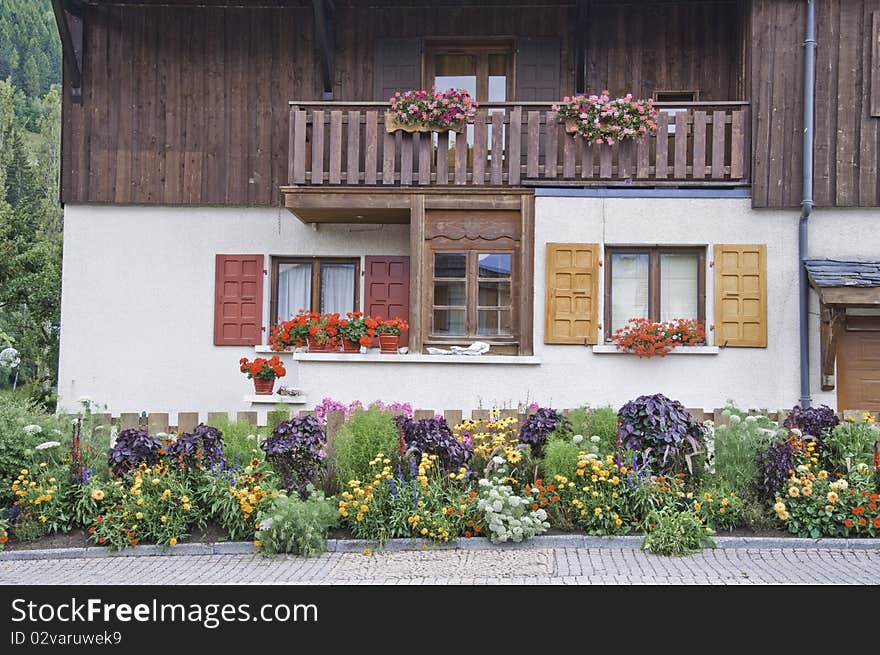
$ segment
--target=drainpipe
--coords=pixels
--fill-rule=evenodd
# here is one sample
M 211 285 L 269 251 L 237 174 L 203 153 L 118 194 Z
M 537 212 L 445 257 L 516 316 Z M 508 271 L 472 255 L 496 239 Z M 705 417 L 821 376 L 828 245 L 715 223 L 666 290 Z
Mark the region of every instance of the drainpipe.
M 807 13 L 804 46 L 804 109 L 803 113 L 804 125 L 803 148 L 803 189 L 802 206 L 799 223 L 799 320 L 800 354 L 800 407 L 807 407 L 811 405 L 810 388 L 809 335 L 809 287 L 805 261 L 808 256 L 808 223 L 813 207 L 813 139 L 814 127 L 816 36 L 815 0 L 806 0 Z

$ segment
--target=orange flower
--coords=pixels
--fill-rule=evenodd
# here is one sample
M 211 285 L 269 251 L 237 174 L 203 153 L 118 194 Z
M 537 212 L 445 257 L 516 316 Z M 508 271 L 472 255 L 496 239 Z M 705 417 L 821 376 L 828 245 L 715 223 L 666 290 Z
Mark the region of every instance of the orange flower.
M 875 529 L 880 529 L 880 517 L 877 517 L 872 520 L 872 524 Z
M 471 532 L 469 531 L 465 531 L 464 534 L 465 538 L 470 538 L 473 536 Z
M 854 508 L 853 507 L 852 513 L 857 516 L 863 515 L 865 511 L 864 507 L 858 506 Z
M 876 502 L 880 501 L 880 494 L 876 493 L 872 493 L 868 499 L 872 502 Z
M 860 517 L 858 521 L 860 526 L 863 527 L 867 525 L 867 522 L 865 518 L 864 517 Z
M 532 503 L 531 506 L 532 510 L 537 510 L 539 509 L 539 505 L 536 503 Z
M 849 519 L 846 519 L 844 522 L 845 527 L 848 528 L 852 528 L 853 526 L 853 521 Z
M 558 495 L 555 495 L 551 497 L 551 501 L 554 502 L 559 502 L 560 498 Z
M 868 508 L 872 511 L 876 511 L 878 506 L 877 504 L 872 502 L 868 504 Z
M 0 535 L 0 543 L 4 543 L 8 542 L 8 537 L 4 534 L 5 535 Z

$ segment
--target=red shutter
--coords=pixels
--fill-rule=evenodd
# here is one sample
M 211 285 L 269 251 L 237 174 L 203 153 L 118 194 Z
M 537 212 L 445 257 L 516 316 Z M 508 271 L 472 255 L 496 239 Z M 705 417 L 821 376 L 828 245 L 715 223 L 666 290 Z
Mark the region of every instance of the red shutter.
M 215 281 L 214 345 L 259 345 L 262 340 L 262 317 L 263 273 L 264 255 L 225 255 L 217 254 L 216 258 Z
M 365 288 L 364 311 L 367 315 L 388 318 L 401 318 L 409 322 L 410 260 L 408 256 L 365 256 Z M 401 333 L 400 345 L 408 345 L 408 331 Z

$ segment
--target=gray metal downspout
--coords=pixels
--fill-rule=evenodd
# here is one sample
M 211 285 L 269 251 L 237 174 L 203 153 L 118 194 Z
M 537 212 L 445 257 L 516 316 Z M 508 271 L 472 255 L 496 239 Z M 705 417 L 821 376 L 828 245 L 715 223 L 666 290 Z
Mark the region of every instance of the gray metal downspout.
M 809 287 L 805 262 L 808 256 L 808 223 L 813 207 L 813 139 L 814 127 L 816 36 L 815 0 L 806 0 L 807 13 L 804 46 L 804 94 L 803 181 L 802 207 L 799 224 L 799 319 L 800 353 L 800 406 L 807 407 L 811 405 L 810 386 L 809 325 Z

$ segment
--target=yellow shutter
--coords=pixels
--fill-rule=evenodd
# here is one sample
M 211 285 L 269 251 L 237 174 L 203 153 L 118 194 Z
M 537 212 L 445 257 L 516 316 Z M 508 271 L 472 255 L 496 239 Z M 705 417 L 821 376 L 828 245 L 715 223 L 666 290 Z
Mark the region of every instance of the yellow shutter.
M 721 346 L 746 347 L 767 347 L 767 276 L 766 245 L 724 245 L 714 245 L 715 291 L 715 344 Z
M 597 344 L 598 244 L 568 243 L 547 243 L 546 258 L 545 329 L 544 342 L 548 344 Z

